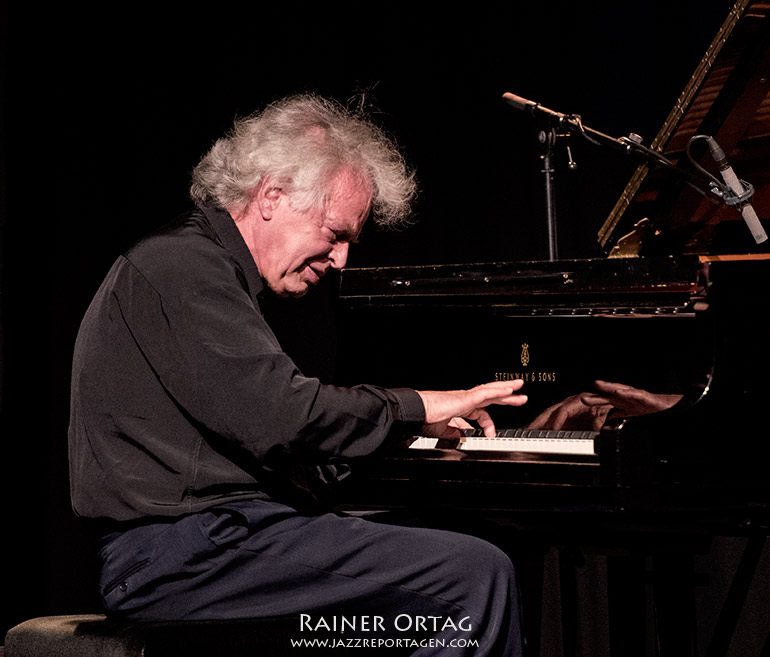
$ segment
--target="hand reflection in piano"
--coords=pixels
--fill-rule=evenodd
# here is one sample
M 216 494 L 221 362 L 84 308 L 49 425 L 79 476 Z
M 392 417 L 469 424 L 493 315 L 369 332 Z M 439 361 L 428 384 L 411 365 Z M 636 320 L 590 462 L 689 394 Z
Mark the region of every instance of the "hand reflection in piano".
M 527 400 L 527 395 L 515 394 L 524 385 L 522 380 L 488 382 L 467 390 L 443 391 L 418 391 L 424 405 L 426 418 L 423 430 L 423 435 L 436 438 L 458 438 L 463 435 L 461 430 L 474 428 L 467 420 L 475 421 L 488 437 L 494 437 L 496 433 L 495 424 L 485 408 L 492 405 L 522 406 Z
M 574 395 L 548 408 L 538 415 L 526 428 L 531 429 L 570 430 L 590 430 L 599 431 L 610 417 L 629 417 L 649 414 L 661 411 L 671 407 L 681 399 L 681 395 L 653 393 L 622 384 L 606 382 L 596 380 L 594 384 L 597 392 L 586 392 Z

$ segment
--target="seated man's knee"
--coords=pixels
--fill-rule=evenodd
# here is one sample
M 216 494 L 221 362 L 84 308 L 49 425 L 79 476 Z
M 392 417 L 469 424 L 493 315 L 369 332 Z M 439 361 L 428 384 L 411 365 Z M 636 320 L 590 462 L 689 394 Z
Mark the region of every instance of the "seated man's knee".
M 447 559 L 447 565 L 453 568 L 460 580 L 466 581 L 468 586 L 472 588 L 514 588 L 516 578 L 513 564 L 508 556 L 500 549 L 494 545 L 479 538 L 458 534 L 452 553 Z

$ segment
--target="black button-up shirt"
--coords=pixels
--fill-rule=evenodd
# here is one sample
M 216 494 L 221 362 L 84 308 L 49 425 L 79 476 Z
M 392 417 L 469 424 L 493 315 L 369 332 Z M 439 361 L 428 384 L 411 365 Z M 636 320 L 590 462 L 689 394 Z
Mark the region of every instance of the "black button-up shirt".
M 333 458 L 347 459 L 371 454 L 400 435 L 408 423 L 422 423 L 425 413 L 417 392 L 364 386 L 349 389 L 325 385 L 302 374 L 284 352 L 261 313 L 257 297 L 263 290 L 262 279 L 233 219 L 223 209 L 202 206 L 134 246 L 114 264 L 87 311 L 75 345 L 69 437 L 72 504 L 76 513 L 87 518 L 124 521 L 185 514 L 228 501 L 268 496 L 265 483 L 274 464 L 286 459 L 307 464 L 321 464 Z

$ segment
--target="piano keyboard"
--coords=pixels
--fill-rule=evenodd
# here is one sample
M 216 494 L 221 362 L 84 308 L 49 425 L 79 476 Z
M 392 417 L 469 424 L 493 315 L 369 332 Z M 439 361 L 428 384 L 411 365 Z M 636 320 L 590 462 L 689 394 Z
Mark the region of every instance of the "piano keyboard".
M 465 430 L 465 435 L 454 442 L 450 447 L 462 451 L 522 452 L 573 455 L 595 455 L 594 439 L 599 435 L 597 431 L 567 431 L 511 429 L 498 431 L 495 438 L 486 438 L 480 430 Z M 410 445 L 409 449 L 437 449 L 447 444 L 447 440 L 420 436 Z

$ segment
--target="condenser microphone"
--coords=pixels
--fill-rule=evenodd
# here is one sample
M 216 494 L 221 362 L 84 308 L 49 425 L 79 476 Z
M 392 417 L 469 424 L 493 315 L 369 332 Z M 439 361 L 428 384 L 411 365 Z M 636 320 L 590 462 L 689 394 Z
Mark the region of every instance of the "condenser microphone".
M 743 184 L 737 176 L 728 162 L 724 152 L 715 140 L 711 137 L 707 137 L 706 141 L 722 178 L 727 186 L 735 195 L 739 199 L 746 194 L 746 190 Z M 738 208 L 754 239 L 757 244 L 765 242 L 768 238 L 753 206 L 747 202 L 739 203 Z

